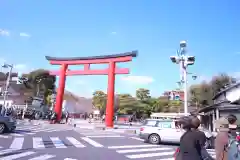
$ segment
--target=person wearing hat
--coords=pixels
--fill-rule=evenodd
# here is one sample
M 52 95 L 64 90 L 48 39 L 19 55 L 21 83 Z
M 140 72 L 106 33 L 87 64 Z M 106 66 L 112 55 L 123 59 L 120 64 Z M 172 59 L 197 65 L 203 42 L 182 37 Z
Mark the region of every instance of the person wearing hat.
M 226 117 L 221 117 L 221 118 L 215 121 L 215 125 L 218 131 L 218 133 L 215 140 L 215 148 L 216 156 L 216 160 L 227 160 L 228 156 L 227 155 L 227 151 L 225 150 L 225 146 L 229 145 L 228 144 L 228 138 L 229 128 L 229 124 L 228 119 L 224 118 Z

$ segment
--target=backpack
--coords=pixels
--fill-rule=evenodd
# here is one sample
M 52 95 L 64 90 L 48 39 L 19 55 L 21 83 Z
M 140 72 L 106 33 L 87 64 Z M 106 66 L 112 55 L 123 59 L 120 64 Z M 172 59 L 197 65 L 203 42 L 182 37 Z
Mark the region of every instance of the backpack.
M 229 135 L 228 146 L 226 147 L 227 155 L 229 160 L 240 160 L 240 143 L 239 136 L 236 137 L 236 136 Z

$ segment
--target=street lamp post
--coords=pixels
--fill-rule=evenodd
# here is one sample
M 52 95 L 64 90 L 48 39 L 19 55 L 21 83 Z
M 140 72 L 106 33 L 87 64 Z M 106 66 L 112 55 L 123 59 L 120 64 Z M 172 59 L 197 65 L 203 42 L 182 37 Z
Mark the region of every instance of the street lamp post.
M 181 41 L 180 44 L 180 50 L 177 51 L 177 55 L 175 56 L 171 56 L 170 58 L 172 62 L 180 65 L 180 75 L 181 83 L 184 84 L 184 113 L 187 114 L 188 114 L 188 103 L 187 98 L 188 100 L 187 93 L 187 77 L 188 71 L 187 73 L 187 68 L 189 65 L 193 65 L 195 61 L 195 57 L 194 56 L 190 56 L 186 55 L 186 49 L 187 45 L 186 41 Z
M 4 99 L 3 106 L 1 112 L 2 116 L 5 112 L 6 108 L 6 106 L 5 106 L 8 93 L 9 86 L 11 78 L 12 71 L 13 67 L 14 66 L 9 64 L 5 64 L 1 67 L 4 68 L 10 68 L 6 83 L 4 93 Z

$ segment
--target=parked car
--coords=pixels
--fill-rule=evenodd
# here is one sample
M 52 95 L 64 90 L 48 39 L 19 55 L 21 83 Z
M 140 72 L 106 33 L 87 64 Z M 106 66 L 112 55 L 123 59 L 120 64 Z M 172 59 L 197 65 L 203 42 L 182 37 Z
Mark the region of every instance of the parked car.
M 11 132 L 15 130 L 16 128 L 16 120 L 11 116 L 0 116 L 0 134 L 7 132 Z
M 151 119 L 147 119 L 143 124 L 140 129 L 139 136 L 142 139 L 146 142 L 153 144 L 160 144 L 161 142 L 176 143 L 180 143 L 180 138 L 185 131 L 179 126 L 177 121 L 171 120 Z M 201 128 L 199 129 L 204 132 L 207 138 L 207 140 L 205 146 L 207 148 L 213 148 L 214 141 L 214 137 L 212 133 L 209 130 Z

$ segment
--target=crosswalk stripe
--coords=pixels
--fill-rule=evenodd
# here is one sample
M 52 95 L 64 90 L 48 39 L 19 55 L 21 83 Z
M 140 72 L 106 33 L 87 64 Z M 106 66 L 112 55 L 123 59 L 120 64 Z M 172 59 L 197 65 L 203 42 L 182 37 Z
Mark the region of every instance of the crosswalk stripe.
M 76 160 L 78 159 L 66 158 L 63 160 Z
M 104 146 L 91 139 L 87 137 L 82 137 L 82 139 L 95 147 L 102 147 Z
M 167 152 L 153 153 L 140 154 L 132 155 L 127 155 L 126 157 L 130 159 L 145 158 L 153 157 L 162 156 L 172 155 L 176 152 L 174 151 L 170 151 L 172 152 Z
M 67 146 L 65 146 L 62 140 L 61 140 L 57 137 L 50 137 L 50 139 L 51 139 L 53 143 L 56 148 L 67 148 Z
M 157 145 L 126 145 L 122 146 L 110 146 L 107 148 L 112 149 L 118 149 L 131 148 L 139 148 L 152 147 L 157 147 Z
M 132 139 L 140 141 L 144 141 L 144 140 L 137 137 L 129 137 Z
M 8 156 L 1 158 L 0 159 L 1 160 L 12 160 L 17 159 L 31 155 L 35 153 L 36 152 L 29 151 L 27 152 L 25 152 L 21 153 Z
M 67 140 L 72 143 L 75 147 L 80 148 L 86 147 L 84 145 L 74 138 L 72 137 L 66 137 Z
M 50 155 L 47 154 L 43 155 L 29 159 L 30 160 L 46 160 L 56 157 L 55 155 Z
M 163 158 L 161 159 L 156 159 L 159 160 L 175 160 L 175 158 Z
M 115 152 L 120 153 L 133 153 L 140 152 L 155 151 L 170 150 L 174 150 L 171 148 L 146 148 L 142 149 L 137 149 L 123 150 L 118 150 Z
M 45 146 L 41 137 L 33 137 L 33 148 L 36 149 L 41 149 L 45 148 Z
M 1 135 L 0 134 L 0 138 L 9 138 L 9 136 Z
M 7 149 L 5 150 L 1 150 L 0 152 L 0 156 L 5 155 L 3 154 L 8 154 L 18 150 L 19 149 Z
M 16 138 L 14 138 L 14 139 L 11 145 L 10 144 L 10 148 L 17 149 L 21 149 L 23 145 L 24 139 L 23 137 L 18 138 L 20 137 Z
M 12 133 L 9 135 L 14 136 L 18 136 L 19 137 L 24 135 L 17 133 Z

